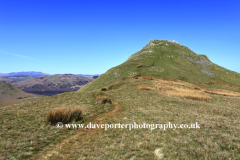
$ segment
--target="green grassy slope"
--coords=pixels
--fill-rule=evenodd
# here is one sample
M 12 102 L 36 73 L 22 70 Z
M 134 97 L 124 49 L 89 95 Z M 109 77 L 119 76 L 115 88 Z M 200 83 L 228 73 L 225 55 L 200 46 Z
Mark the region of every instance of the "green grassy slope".
M 189 82 L 210 82 L 214 78 L 216 82 L 221 82 L 240 87 L 240 74 L 226 69 L 213 63 L 209 60 L 207 56 L 197 54 L 188 48 L 175 42 L 164 40 L 151 40 L 144 48 L 129 57 L 129 59 L 120 65 L 113 68 L 109 70 L 104 74 L 103 73 L 100 77 L 83 87 L 80 91 L 95 90 L 105 86 L 110 83 L 126 76 L 132 76 L 136 74 L 140 74 L 142 76 L 150 76 L 158 78 L 169 77 L 174 79 L 178 79 Z M 137 68 L 138 65 L 142 65 L 143 67 Z

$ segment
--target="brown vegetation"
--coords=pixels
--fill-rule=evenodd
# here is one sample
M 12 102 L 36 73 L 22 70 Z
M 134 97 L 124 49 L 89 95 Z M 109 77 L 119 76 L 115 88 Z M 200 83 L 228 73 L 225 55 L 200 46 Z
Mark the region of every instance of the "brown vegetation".
M 152 77 L 142 76 L 143 77 L 138 77 L 138 79 L 145 79 L 149 80 L 153 80 L 156 79 Z
M 189 99 L 200 100 L 204 100 L 206 101 L 212 98 L 207 94 L 201 91 L 199 91 L 184 87 L 175 85 L 173 86 L 167 84 L 159 83 L 157 84 L 160 86 L 159 88 L 145 85 L 138 86 L 138 89 L 147 90 L 152 90 L 163 93 L 164 94 L 175 96 L 176 96 Z
M 143 67 L 142 66 L 142 65 L 138 65 L 137 68 Z
M 50 110 L 47 116 L 47 122 L 52 124 L 56 124 L 57 122 L 68 123 L 74 120 L 77 121 L 81 120 L 82 118 L 82 109 L 79 107 L 72 107 L 74 108 L 68 107 L 59 107 L 61 108 L 57 108 Z
M 227 96 L 240 97 L 240 93 L 235 92 L 221 89 L 201 89 L 205 91 L 204 92 L 212 94 L 221 95 Z
M 179 96 L 181 97 L 194 99 L 205 100 L 211 99 L 211 97 L 205 93 L 207 93 L 219 95 L 229 96 L 240 97 L 240 93 L 237 92 L 220 89 L 209 89 L 202 87 L 195 83 L 190 83 L 179 80 L 176 80 L 176 81 L 170 78 L 166 77 L 165 76 L 165 80 L 161 79 L 154 78 L 152 77 L 143 76 L 137 78 L 140 79 L 154 80 L 154 83 L 159 85 L 160 84 L 164 86 L 162 87 L 160 87 L 159 90 L 160 92 L 165 93 L 171 95 Z M 153 90 L 157 91 L 155 90 L 157 89 L 152 87 L 146 86 L 139 86 L 138 89 Z M 200 82 L 200 84 L 207 84 L 209 85 L 220 84 L 220 83 L 219 81 L 218 83 L 212 82 L 206 83 Z M 134 78 L 134 76 L 129 76 L 126 78 Z M 237 89 L 237 87 L 235 86 L 231 86 L 233 88 Z M 221 83 L 221 84 L 225 84 L 223 83 Z M 229 86 L 230 88 L 230 85 L 228 85 Z
M 138 77 L 141 75 L 137 74 L 133 76 L 133 78 L 138 79 Z
M 112 103 L 111 99 L 105 96 L 100 96 L 102 97 L 97 97 L 96 102 L 96 103 L 101 104 L 103 104 L 108 103 L 106 102 Z
M 223 86 L 229 87 L 235 89 L 240 90 L 240 87 L 235 86 L 227 84 L 228 83 L 220 82 L 216 82 L 215 79 L 211 79 L 213 80 L 215 80 L 207 83 L 208 82 L 199 82 L 200 85 L 218 85 L 216 84 Z
M 108 88 L 105 87 L 101 88 L 101 91 L 107 91 L 107 89 Z

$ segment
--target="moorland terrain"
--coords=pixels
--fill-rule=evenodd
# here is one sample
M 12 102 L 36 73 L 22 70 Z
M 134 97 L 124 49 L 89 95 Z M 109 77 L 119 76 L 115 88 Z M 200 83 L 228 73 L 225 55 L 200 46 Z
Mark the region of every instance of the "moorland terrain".
M 1 123 L 0 159 L 133 159 L 240 159 L 240 124 L 240 74 L 222 67 L 210 61 L 207 56 L 197 54 L 188 48 L 174 41 L 160 40 L 151 40 L 145 47 L 131 56 L 123 63 L 111 69 L 75 92 L 68 92 L 50 97 L 12 106 L 3 107 L 0 109 Z M 65 123 L 98 124 L 134 124 L 165 124 L 170 122 L 174 124 L 193 124 L 197 122 L 201 128 L 189 128 L 165 129 L 157 128 L 153 130 L 149 129 L 113 129 L 85 128 L 79 129 L 57 128 L 55 124 L 62 119 Z

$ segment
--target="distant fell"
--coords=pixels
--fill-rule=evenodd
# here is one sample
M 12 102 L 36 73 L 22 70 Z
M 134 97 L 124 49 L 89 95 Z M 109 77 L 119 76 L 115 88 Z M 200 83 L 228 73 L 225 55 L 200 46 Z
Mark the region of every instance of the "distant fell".
M 46 75 L 50 75 L 49 74 L 40 72 L 31 71 L 27 72 L 14 72 L 3 74 L 2 72 L 1 75 L 12 77 L 13 77 L 22 76 L 20 77 L 27 76 L 34 77 L 38 77 Z
M 179 80 L 194 83 L 203 84 L 211 82 L 215 84 L 223 84 L 231 86 L 235 86 L 240 87 L 240 74 L 236 72 L 231 71 L 212 62 L 209 59 L 206 55 L 198 54 L 194 53 L 191 49 L 178 43 L 179 42 L 164 40 L 151 40 L 148 44 L 139 51 L 130 56 L 125 62 L 118 66 L 112 68 L 95 80 L 82 88 L 81 91 L 88 90 L 95 90 L 100 88 L 112 82 L 127 76 L 132 76 L 136 75 L 145 76 L 164 79 L 165 78 L 170 78 L 175 80 Z
M 87 77 L 79 76 L 71 74 L 57 74 L 53 75 L 47 75 L 39 77 L 35 77 L 33 78 L 20 81 L 12 83 L 14 86 L 22 90 L 27 92 L 30 91 L 75 91 L 79 89 L 84 85 L 93 80 L 93 78 L 91 77 Z

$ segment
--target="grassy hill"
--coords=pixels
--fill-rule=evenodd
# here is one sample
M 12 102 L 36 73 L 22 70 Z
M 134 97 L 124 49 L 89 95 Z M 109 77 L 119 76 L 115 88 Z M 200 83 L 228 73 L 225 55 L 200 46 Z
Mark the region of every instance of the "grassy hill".
M 79 89 L 84 85 L 89 82 L 93 80 L 93 78 L 91 77 L 86 77 L 69 74 L 57 74 L 53 75 L 47 75 L 39 77 L 35 77 L 33 78 L 20 81 L 12 83 L 12 85 L 13 85 L 19 88 L 24 91 L 75 91 Z
M 43 97 L 44 96 L 40 96 L 26 93 L 10 84 L 6 83 L 0 82 L 0 107 L 7 106 L 5 105 L 10 105 L 20 103 L 26 102 L 26 101 L 38 99 Z
M 90 83 L 83 87 L 82 91 L 92 90 L 96 90 L 104 86 L 121 78 L 128 76 L 133 76 L 137 74 L 141 76 L 146 76 L 158 78 L 168 78 L 177 79 L 188 82 L 200 83 L 201 82 L 205 83 L 214 82 L 218 86 L 215 86 L 219 88 L 218 84 L 222 84 L 226 83 L 235 86 L 240 87 L 240 74 L 226 69 L 210 61 L 207 56 L 197 54 L 192 51 L 188 48 L 184 46 L 173 41 L 161 40 L 151 40 L 144 48 L 139 51 L 128 58 L 124 63 L 109 70 L 104 74 L 101 75 L 97 80 Z M 137 68 L 138 65 L 142 65 L 142 67 Z
M 0 159 L 133 159 L 231 159 L 240 159 L 240 143 L 239 131 L 240 111 L 239 74 L 223 68 L 213 63 L 205 56 L 195 54 L 188 48 L 174 42 L 152 40 L 143 49 L 133 55 L 124 63 L 111 69 L 83 87 L 79 91 L 64 93 L 43 99 L 1 108 L 0 116 L 5 118 L 0 119 Z M 198 123 L 200 128 L 172 128 L 164 129 L 159 127 L 154 129 L 146 128 L 131 129 L 127 128 L 117 129 L 111 128 L 107 129 L 95 128 L 69 129 L 65 128 L 59 129 L 49 119 L 58 120 L 65 114 L 70 120 L 75 108 L 82 111 L 82 117 L 77 120 L 68 121 L 69 123 L 88 124 L 128 124 L 163 124 L 194 124 Z
M 24 80 L 32 78 L 33 77 L 21 76 L 13 77 L 5 76 L 1 76 L 0 74 L 0 82 L 9 83 L 11 84 L 12 83 Z

